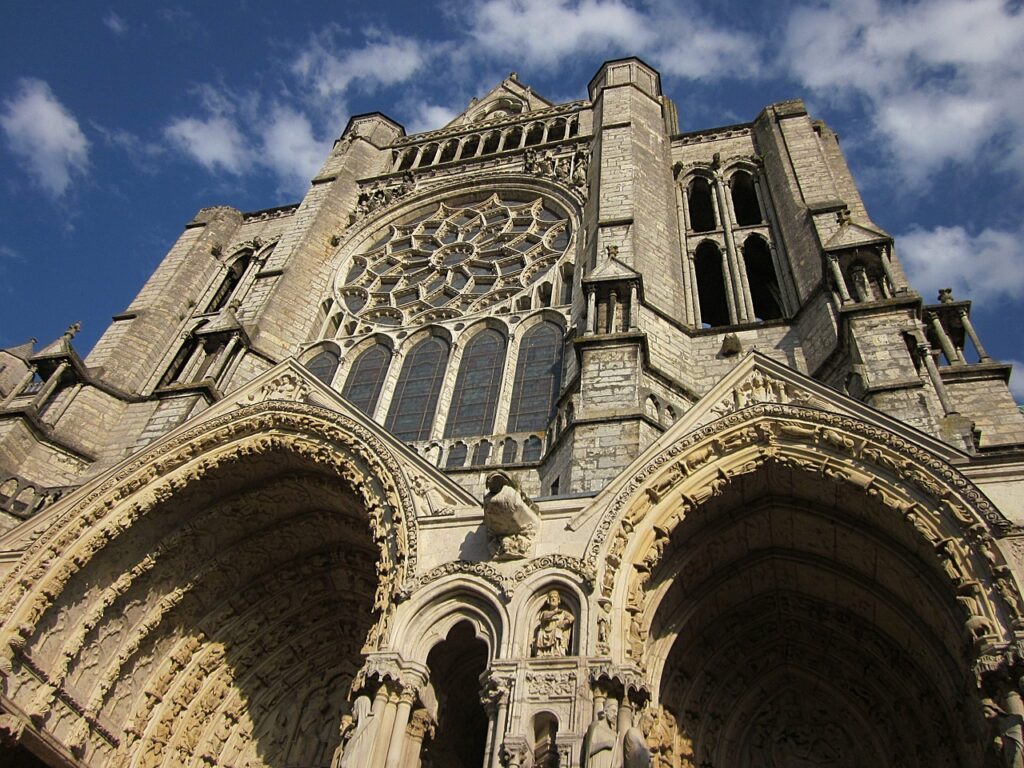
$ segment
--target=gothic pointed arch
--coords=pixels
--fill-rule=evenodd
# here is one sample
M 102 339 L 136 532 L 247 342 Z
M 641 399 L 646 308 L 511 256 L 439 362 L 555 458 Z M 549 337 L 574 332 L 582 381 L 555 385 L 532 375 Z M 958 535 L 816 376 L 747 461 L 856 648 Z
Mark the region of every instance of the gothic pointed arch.
M 1008 526 L 981 493 L 946 461 L 874 424 L 794 402 L 754 401 L 687 433 L 671 430 L 609 497 L 588 551 L 601 568 L 599 579 L 607 636 L 595 649 L 616 663 L 643 667 L 656 704 L 684 732 L 696 763 L 742 765 L 768 750 L 779 765 L 982 765 L 983 754 L 963 713 L 965 691 L 980 711 L 977 681 L 991 658 L 1014 646 L 1016 630 L 1024 626 L 1023 602 L 994 538 Z
M 38 726 L 88 764 L 151 766 L 193 763 L 271 765 L 328 763 L 337 741 L 344 697 L 367 652 L 387 642 L 390 618 L 401 584 L 415 566 L 416 532 L 414 494 L 392 446 L 361 419 L 303 401 L 317 385 L 294 363 L 277 378 L 265 378 L 240 403 L 174 432 L 47 510 L 46 525 L 0 582 L 0 668 L 8 697 Z

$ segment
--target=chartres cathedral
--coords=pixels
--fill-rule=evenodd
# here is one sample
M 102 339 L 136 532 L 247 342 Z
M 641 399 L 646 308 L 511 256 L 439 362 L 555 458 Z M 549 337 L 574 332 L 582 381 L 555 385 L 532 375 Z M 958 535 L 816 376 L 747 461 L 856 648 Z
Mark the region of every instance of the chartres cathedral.
M 43 347 L 30 343 L 0 351 L 0 763 L 6 766 L 298 768 L 1022 768 L 1024 764 L 1024 420 L 1007 388 L 1010 367 L 990 357 L 972 324 L 968 296 L 922 296 L 908 283 L 893 239 L 870 219 L 833 132 L 795 100 L 768 105 L 748 123 L 683 133 L 656 71 L 635 57 L 603 64 L 580 101 L 553 105 L 512 74 L 442 129 L 413 136 L 380 112 L 353 117 L 299 203 L 253 212 L 222 206 L 199 209 L 143 288 L 84 359 L 74 349 L 75 328 Z

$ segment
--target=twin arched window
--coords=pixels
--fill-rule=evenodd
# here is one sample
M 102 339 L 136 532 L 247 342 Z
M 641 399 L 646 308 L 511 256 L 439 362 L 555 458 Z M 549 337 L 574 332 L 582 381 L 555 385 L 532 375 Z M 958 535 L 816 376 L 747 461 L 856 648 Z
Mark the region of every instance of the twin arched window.
M 227 304 L 248 268 L 253 256 L 252 251 L 246 251 L 233 261 L 206 308 L 205 313 L 217 312 Z

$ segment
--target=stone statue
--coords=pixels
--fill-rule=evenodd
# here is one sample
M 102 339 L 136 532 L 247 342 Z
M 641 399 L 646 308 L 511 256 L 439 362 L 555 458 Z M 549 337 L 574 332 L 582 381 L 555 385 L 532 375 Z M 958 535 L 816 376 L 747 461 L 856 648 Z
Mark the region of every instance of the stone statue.
M 561 597 L 557 590 L 549 590 L 543 609 L 539 613 L 534 642 L 533 655 L 539 657 L 546 657 L 565 656 L 569 654 L 572 627 L 575 621 L 574 614 L 560 606 Z
M 1024 723 L 1024 719 L 1021 715 L 1008 712 L 991 699 L 985 699 L 982 703 L 984 717 L 994 727 L 996 734 L 995 742 L 1006 768 L 1024 768 Z
M 652 768 L 652 756 L 642 729 L 636 724 L 634 715 L 634 724 L 624 733 L 622 750 L 623 756 L 623 768 Z
M 332 762 L 332 768 L 359 768 L 367 764 L 373 744 L 373 730 L 369 727 L 372 721 L 371 702 L 368 696 L 362 695 L 357 697 L 353 705 L 351 721 L 355 724 L 347 741 L 341 745 Z
M 588 728 L 583 742 L 581 768 L 613 768 L 618 738 L 615 728 L 615 723 L 618 703 L 613 699 L 607 699 L 602 710 L 599 710 L 595 719 Z
M 484 524 L 487 529 L 492 557 L 497 560 L 512 560 L 530 557 L 541 519 L 531 501 L 518 487 L 513 479 L 506 472 L 494 471 L 486 477 L 487 493 L 484 498 Z

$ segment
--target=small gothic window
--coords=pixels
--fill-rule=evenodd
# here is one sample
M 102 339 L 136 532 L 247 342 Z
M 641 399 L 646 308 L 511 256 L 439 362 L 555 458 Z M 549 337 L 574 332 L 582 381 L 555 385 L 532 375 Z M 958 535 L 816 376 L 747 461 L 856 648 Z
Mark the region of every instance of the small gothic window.
M 519 350 L 509 416 L 509 432 L 544 430 L 553 416 L 560 383 L 562 359 L 562 333 L 558 326 L 550 322 L 543 322 L 530 329 L 522 338 Z
M 747 238 L 743 246 L 743 258 L 755 315 L 759 320 L 773 320 L 783 317 L 781 294 L 770 250 L 764 239 L 755 234 Z
M 566 125 L 565 120 L 559 119 L 554 121 L 549 129 L 548 141 L 558 141 L 565 138 L 566 130 Z
M 475 155 L 480 143 L 480 139 L 478 135 L 473 135 L 465 139 L 460 156 L 460 158 L 470 158 Z
M 574 118 L 570 121 L 569 128 L 569 138 L 573 137 L 577 135 L 579 126 L 578 119 Z
M 468 453 L 468 448 L 466 444 L 460 441 L 454 444 L 451 448 L 448 455 L 445 467 L 451 469 L 464 467 Z
M 169 366 L 167 371 L 161 381 L 160 386 L 166 386 L 181 381 L 188 363 L 192 360 L 196 353 L 199 345 L 198 340 L 193 338 L 182 345 Z
M 482 440 L 474 448 L 472 459 L 472 466 L 485 466 L 489 458 L 492 445 L 488 440 Z
M 482 152 L 482 154 L 488 154 L 496 152 L 500 143 L 501 133 L 497 131 L 494 131 L 487 135 Z
M 756 190 L 752 176 L 748 173 L 740 171 L 734 174 L 730 182 L 732 200 L 737 222 L 739 226 L 753 225 L 762 223 L 762 218 Z
M 456 437 L 491 434 L 498 398 L 505 355 L 505 339 L 497 330 L 487 329 L 474 336 L 465 348 L 454 388 L 445 437 Z
M 510 437 L 506 437 L 502 444 L 502 453 L 501 460 L 503 464 L 515 463 L 517 457 L 518 447 L 516 440 Z
M 338 354 L 330 350 L 325 350 L 306 363 L 306 367 L 312 375 L 328 386 L 330 386 L 340 361 Z
M 531 146 L 539 144 L 543 141 L 544 127 L 542 123 L 534 123 L 529 127 L 526 138 L 525 146 Z
M 728 325 L 730 322 L 722 256 L 718 247 L 710 241 L 705 241 L 698 246 L 695 255 L 695 267 L 701 320 L 706 326 L 713 327 Z
M 390 350 L 384 344 L 376 344 L 360 354 L 353 363 L 341 394 L 353 405 L 365 414 L 372 416 L 385 380 L 392 357 Z
M 433 163 L 437 155 L 438 149 L 437 144 L 430 144 L 422 150 L 421 157 L 418 167 L 424 167 Z
M 442 163 L 451 161 L 455 159 L 458 148 L 458 144 L 457 140 L 451 140 L 445 145 L 440 158 L 440 162 Z
M 252 256 L 252 252 L 247 252 L 237 258 L 230 266 L 205 311 L 209 313 L 218 311 L 226 305 L 237 287 L 250 263 Z
M 422 341 L 411 350 L 402 368 L 386 423 L 387 429 L 400 439 L 409 441 L 422 440 L 429 438 L 441 386 L 448 358 L 448 344 L 441 339 L 433 336 Z
M 707 179 L 698 176 L 690 183 L 688 191 L 688 209 L 690 220 L 690 227 L 693 231 L 702 232 L 714 230 L 716 225 L 711 186 Z
M 507 131 L 505 135 L 505 140 L 503 146 L 504 150 L 513 150 L 518 148 L 522 140 L 522 129 L 518 126 L 514 126 Z
M 418 152 L 414 149 L 408 149 L 402 156 L 400 164 L 397 170 L 402 171 L 410 169 L 415 161 Z
M 542 442 L 540 438 L 536 436 L 531 436 L 524 440 L 522 461 L 527 462 L 537 461 L 541 458 Z

